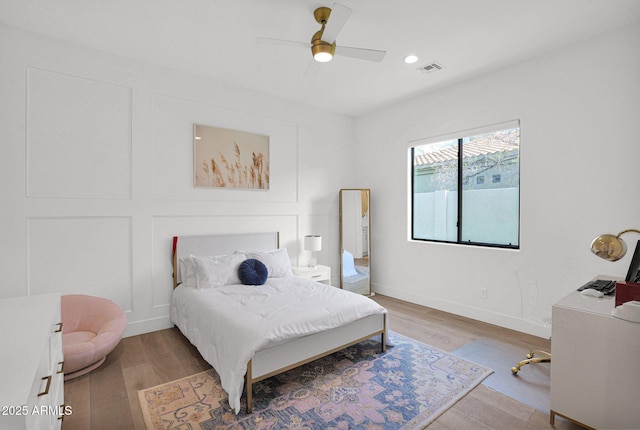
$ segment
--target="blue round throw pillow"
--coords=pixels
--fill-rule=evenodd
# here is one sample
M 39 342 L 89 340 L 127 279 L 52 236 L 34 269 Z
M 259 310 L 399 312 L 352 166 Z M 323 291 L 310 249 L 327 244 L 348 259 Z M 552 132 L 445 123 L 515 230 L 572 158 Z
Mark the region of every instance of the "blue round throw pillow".
M 247 259 L 241 263 L 238 269 L 238 276 L 243 285 L 263 285 L 266 281 L 268 277 L 268 271 L 266 266 L 260 260 L 254 259 Z

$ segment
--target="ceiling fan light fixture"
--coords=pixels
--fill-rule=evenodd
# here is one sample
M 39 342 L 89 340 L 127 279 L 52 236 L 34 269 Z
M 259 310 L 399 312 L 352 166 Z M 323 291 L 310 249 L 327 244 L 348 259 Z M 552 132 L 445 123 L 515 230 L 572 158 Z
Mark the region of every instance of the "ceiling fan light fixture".
M 319 52 L 314 55 L 314 59 L 318 62 L 322 62 L 322 63 L 331 61 L 333 57 L 330 53 L 326 52 Z
M 314 43 L 311 48 L 314 60 L 318 62 L 327 62 L 331 61 L 335 52 L 335 44 L 329 44 L 320 40 L 320 43 Z

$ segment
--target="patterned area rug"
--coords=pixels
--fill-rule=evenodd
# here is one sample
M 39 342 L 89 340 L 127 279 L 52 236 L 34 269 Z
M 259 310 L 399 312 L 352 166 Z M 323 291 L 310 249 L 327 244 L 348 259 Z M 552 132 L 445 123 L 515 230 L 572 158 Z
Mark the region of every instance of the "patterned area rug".
M 218 376 L 213 369 L 138 392 L 145 420 L 148 429 L 320 429 L 350 430 L 355 429 L 423 429 L 491 374 L 491 370 L 451 354 L 390 331 L 389 335 L 395 346 L 387 348 L 387 352 L 381 354 L 379 340 L 367 340 L 323 358 L 254 384 L 254 413 L 245 414 L 244 399 L 242 411 L 236 416 L 228 405 L 226 393 L 222 390 Z

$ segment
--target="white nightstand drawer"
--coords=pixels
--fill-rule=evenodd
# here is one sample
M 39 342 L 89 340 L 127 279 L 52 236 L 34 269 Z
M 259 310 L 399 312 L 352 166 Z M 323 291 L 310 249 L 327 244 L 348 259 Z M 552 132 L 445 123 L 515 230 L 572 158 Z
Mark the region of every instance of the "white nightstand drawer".
M 313 280 L 318 282 L 322 282 L 330 285 L 331 281 L 331 269 L 329 266 L 317 265 L 316 267 L 300 266 L 292 268 L 294 275 L 303 277 L 307 279 Z

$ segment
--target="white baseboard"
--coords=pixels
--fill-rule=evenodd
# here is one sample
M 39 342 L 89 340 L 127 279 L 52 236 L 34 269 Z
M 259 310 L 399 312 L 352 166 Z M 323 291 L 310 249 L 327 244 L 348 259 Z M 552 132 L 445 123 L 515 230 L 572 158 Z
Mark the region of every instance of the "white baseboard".
M 376 293 L 435 309 L 491 324 L 521 332 L 546 339 L 550 339 L 551 335 L 551 329 L 535 322 L 512 316 L 441 299 L 409 292 L 399 289 L 374 283 L 373 289 Z
M 166 316 L 150 319 L 128 323 L 127 327 L 125 330 L 123 337 L 128 337 L 156 331 L 173 327 L 173 323 L 171 321 L 169 315 Z

